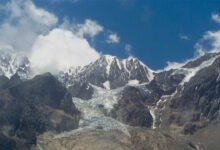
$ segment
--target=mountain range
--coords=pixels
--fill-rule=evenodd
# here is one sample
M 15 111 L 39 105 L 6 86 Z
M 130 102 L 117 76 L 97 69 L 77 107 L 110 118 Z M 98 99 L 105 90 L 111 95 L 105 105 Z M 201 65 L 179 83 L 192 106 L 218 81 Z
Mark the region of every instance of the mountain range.
M 220 146 L 219 142 L 220 136 L 220 53 L 207 53 L 202 56 L 189 60 L 184 63 L 158 71 L 153 70 L 136 58 L 132 57 L 124 59 L 109 55 L 104 55 L 95 61 L 83 67 L 73 67 L 66 70 L 61 70 L 59 74 L 53 75 L 49 73 L 34 76 L 30 62 L 26 56 L 9 51 L 2 51 L 0 55 L 0 145 L 1 149 L 12 149 L 55 150 L 63 149 L 68 150 L 72 149 L 77 150 L 101 150 L 105 149 L 112 150 L 144 150 L 148 149 L 171 150 L 181 149 L 186 150 L 190 149 L 195 150 L 218 150 Z

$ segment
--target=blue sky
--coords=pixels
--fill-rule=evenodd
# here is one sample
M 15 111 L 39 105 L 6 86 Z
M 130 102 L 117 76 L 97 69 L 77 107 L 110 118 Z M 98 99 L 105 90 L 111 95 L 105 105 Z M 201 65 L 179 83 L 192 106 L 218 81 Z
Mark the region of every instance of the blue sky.
M 92 38 L 87 38 L 91 46 L 95 48 L 99 52 L 106 54 L 112 54 L 124 58 L 129 55 L 133 55 L 138 58 L 153 69 L 160 69 L 166 66 L 166 61 L 175 61 L 180 62 L 192 57 L 195 55 L 195 45 L 203 36 L 208 31 L 215 31 L 219 29 L 219 25 L 211 18 L 212 14 L 220 14 L 220 0 L 148 0 L 32 0 L 36 7 L 42 8 L 57 16 L 58 20 L 58 24 L 62 24 L 66 20 L 72 22 L 83 23 L 87 19 L 91 19 L 103 27 L 104 32 Z M 118 42 L 106 42 L 106 37 L 113 33 L 117 35 L 118 39 Z M 126 49 L 125 47 L 129 48 L 130 50 Z
M 117 32 L 120 37 L 123 44 L 111 45 L 105 43 L 102 38 L 97 39 L 94 45 L 96 48 L 104 53 L 108 53 L 122 57 L 126 57 L 124 50 L 123 43 L 129 43 L 132 47 L 132 54 L 140 59 L 153 69 L 158 69 L 164 67 L 167 61 L 182 61 L 191 57 L 193 57 L 195 51 L 194 46 L 207 30 L 216 30 L 219 25 L 211 20 L 211 14 L 220 12 L 220 0 L 169 0 L 123 0 L 79 0 L 74 3 L 68 1 L 56 2 L 58 3 L 48 1 L 46 4 L 44 0 L 35 0 L 36 4 L 45 7 L 63 18 L 64 16 L 81 21 L 88 17 L 95 20 L 105 27 L 114 31 Z M 187 36 L 189 39 L 181 39 L 181 36 Z

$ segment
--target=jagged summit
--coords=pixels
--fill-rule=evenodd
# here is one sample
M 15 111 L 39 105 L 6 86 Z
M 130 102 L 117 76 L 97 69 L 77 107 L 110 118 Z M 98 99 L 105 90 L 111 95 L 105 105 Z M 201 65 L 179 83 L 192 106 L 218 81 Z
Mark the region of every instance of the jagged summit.
M 129 83 L 134 84 L 142 83 L 151 81 L 153 78 L 153 71 L 147 66 L 135 57 L 129 57 L 126 59 L 121 59 L 115 56 L 107 55 L 103 55 L 95 61 L 84 67 L 73 67 L 66 69 L 68 70 L 63 70 L 59 73 L 58 78 L 62 83 L 68 87 L 72 85 L 76 82 L 84 82 L 108 89 L 112 89 L 120 87 L 125 85 Z M 30 77 L 32 71 L 31 64 L 28 58 L 22 54 L 11 50 L 5 49 L 7 50 L 1 50 L 0 59 L 0 75 L 7 76 L 5 77 L 11 78 L 16 72 L 20 77 L 22 79 L 26 79 Z
M 9 78 L 15 74 L 16 73 L 23 79 L 28 77 L 30 74 L 31 69 L 30 68 L 30 63 L 27 57 L 20 53 L 14 51 L 12 50 L 6 49 L 4 50 L 0 50 L 0 75 L 3 75 Z
M 179 139 L 179 137 L 189 137 L 193 140 L 190 147 L 194 147 L 199 146 L 195 140 L 199 140 L 200 143 L 201 136 L 195 137 L 198 131 L 203 134 L 207 134 L 207 142 L 211 134 L 206 133 L 206 128 L 212 131 L 219 130 L 219 121 L 220 95 L 220 70 L 220 53 L 210 53 L 198 58 L 189 61 L 180 66 L 159 72 L 152 71 L 149 67 L 136 58 L 132 57 L 125 59 L 121 59 L 115 56 L 108 55 L 104 55 L 95 61 L 84 67 L 72 67 L 61 72 L 57 77 L 66 87 L 65 87 L 52 75 L 48 73 L 23 81 L 19 79 L 25 69 L 27 75 L 30 68 L 27 57 L 21 57 L 15 53 L 9 51 L 0 54 L 0 66 L 4 76 L 0 76 L 0 90 L 2 109 L 0 116 L 4 119 L 5 114 L 10 119 L 11 115 L 15 115 L 13 120 L 9 120 L 14 129 L 19 129 L 19 132 L 14 133 L 13 137 L 9 136 L 13 130 L 4 135 L 6 133 L 5 126 L 2 126 L 0 132 L 0 139 L 2 134 L 4 139 L 8 136 L 9 140 L 13 140 L 15 134 L 18 134 L 19 139 L 26 140 L 37 137 L 35 135 L 55 130 L 62 131 L 67 129 L 73 130 L 69 132 L 63 132 L 55 136 L 63 140 L 74 141 L 68 139 L 77 135 L 73 133 L 82 133 L 88 135 L 88 130 L 94 132 L 98 130 L 108 133 L 115 131 L 132 139 L 135 138 L 142 139 L 143 136 L 142 131 L 149 131 L 150 134 L 143 134 L 150 138 L 159 133 L 167 132 L 164 138 L 173 139 Z M 189 145 L 182 138 L 180 142 L 188 148 Z M 42 145 L 38 136 L 36 143 Z M 20 135 L 20 131 L 25 131 L 26 135 Z M 215 128 L 209 126 L 213 123 L 216 123 Z M 142 147 L 143 145 L 138 142 L 136 144 Z M 38 131 L 39 127 L 44 127 L 42 130 Z M 214 140 L 219 141 L 217 135 Z M 17 120 L 19 120 L 19 126 L 17 126 Z M 203 142 L 204 146 L 209 143 Z M 28 126 L 33 124 L 33 128 Z M 144 139 L 143 143 L 148 142 Z M 175 130 L 175 136 L 172 134 Z M 66 136 L 64 140 L 62 136 Z M 178 141 L 174 141 L 175 145 Z M 54 141 L 54 136 L 51 141 Z M 170 145 L 165 142 L 165 145 Z M 9 79 L 5 76 L 11 77 Z M 148 128 L 157 129 L 152 130 Z
M 76 82 L 86 82 L 97 86 L 106 88 L 107 89 L 112 89 L 123 86 L 129 83 L 142 83 L 151 81 L 153 78 L 153 71 L 138 59 L 133 57 L 130 57 L 126 59 L 121 59 L 115 56 L 107 55 L 103 55 L 98 59 L 94 62 L 82 68 L 75 68 L 74 71 L 71 71 L 71 74 L 67 73 L 61 73 L 61 81 L 65 81 L 66 86 L 70 86 Z

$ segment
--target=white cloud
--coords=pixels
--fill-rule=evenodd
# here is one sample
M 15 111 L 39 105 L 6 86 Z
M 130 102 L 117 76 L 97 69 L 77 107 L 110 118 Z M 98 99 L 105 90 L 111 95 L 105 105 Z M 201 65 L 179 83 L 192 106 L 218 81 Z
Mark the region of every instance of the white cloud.
M 28 56 L 32 64 L 33 68 L 36 73 L 50 72 L 55 73 L 71 66 L 82 66 L 86 65 L 99 57 L 99 53 L 93 48 L 90 45 L 86 38 L 88 36 L 93 38 L 105 29 L 95 21 L 88 19 L 87 18 L 83 24 L 74 23 L 66 19 L 62 25 L 59 25 L 57 16 L 51 13 L 44 9 L 36 7 L 31 0 L 12 0 L 3 7 L 1 7 L 0 11 L 5 11 L 7 15 L 1 23 L 0 21 L 0 49 L 8 49 L 25 52 Z
M 58 22 L 58 18 L 53 14 L 41 8 L 36 7 L 32 1 L 30 0 L 12 0 L 8 2 L 3 10 L 7 11 L 9 14 L 9 16 L 8 21 L 12 21 L 13 19 L 17 19 L 18 21 L 25 18 L 30 20 L 28 21 L 30 21 L 34 22 L 38 24 L 42 24 L 48 26 L 54 25 Z
M 167 66 L 163 69 L 166 70 L 177 69 L 185 65 L 188 61 L 188 60 L 182 63 L 174 62 L 172 62 L 168 61 L 167 64 Z
M 25 12 L 28 14 L 30 18 L 34 20 L 36 22 L 40 24 L 43 24 L 49 26 L 54 25 L 58 22 L 58 18 L 53 14 L 48 12 L 49 11 L 43 10 L 45 9 L 38 8 L 34 5 L 32 1 L 26 1 L 24 4 L 25 7 L 24 8 Z
M 195 44 L 195 48 L 196 50 L 194 58 L 189 59 L 183 62 L 184 63 L 172 62 L 167 62 L 168 66 L 163 69 L 166 70 L 175 69 L 179 68 L 188 62 L 194 60 L 199 57 L 207 53 L 208 52 L 220 52 L 220 29 L 216 31 L 207 31 L 203 36 L 201 40 Z M 216 22 L 219 24 L 220 24 L 220 15 L 218 14 L 212 14 L 211 18 Z
M 118 33 L 112 33 L 108 35 L 107 43 L 119 43 L 120 41 L 120 37 L 116 34 Z
M 189 40 L 189 37 L 186 35 L 180 35 L 180 39 L 183 40 Z
M 81 1 L 79 0 L 46 0 L 52 3 L 66 2 L 70 2 L 75 3 Z
M 132 46 L 129 44 L 125 44 L 125 50 L 129 56 L 130 55 L 131 55 Z
M 208 31 L 204 34 L 202 39 L 197 43 L 196 43 L 195 47 L 196 49 L 196 53 L 199 55 L 203 55 L 207 52 L 220 52 L 220 29 L 216 31 Z M 212 14 L 211 18 L 217 23 L 220 24 L 220 18 L 219 14 Z
M 51 13 L 50 13 L 43 9 L 39 8 L 38 8 L 29 0 L 26 1 L 22 0 L 11 0 L 6 4 L 4 8 L 0 10 L 0 11 L 4 11 L 7 12 L 7 16 L 4 18 L 3 22 L 0 23 L 0 44 L 3 45 L 8 45 L 12 47 L 17 51 L 29 51 L 38 35 L 41 34 L 47 34 L 57 22 L 57 17 Z
M 2 9 L 9 12 L 10 13 L 10 17 L 14 18 L 19 17 L 23 14 L 22 13 L 21 5 L 23 1 L 19 0 L 18 1 L 12 0 L 12 1 L 7 3 L 5 7 L 2 7 Z
M 205 34 L 203 39 L 210 42 L 211 44 L 212 49 L 211 50 L 212 52 L 216 51 L 214 52 L 220 51 L 220 30 L 216 31 L 209 31 Z
M 220 24 L 220 18 L 219 14 L 213 13 L 211 17 L 212 19 L 213 20 L 219 24 Z
M 88 36 L 92 38 L 93 38 L 105 29 L 95 21 L 88 19 L 86 19 L 84 23 L 85 24 L 78 24 L 77 27 L 77 34 L 79 37 L 83 37 Z
M 33 66 L 33 67 L 37 73 L 42 73 L 48 71 L 53 73 L 57 73 L 61 70 L 68 68 L 72 66 L 83 66 L 88 64 L 92 61 L 96 60 L 99 56 L 99 54 L 95 49 L 90 46 L 86 39 L 76 36 L 73 32 L 66 30 L 56 28 L 58 29 L 53 29 L 49 34 L 44 36 L 40 35 L 33 45 L 32 51 L 30 56 L 30 60 Z

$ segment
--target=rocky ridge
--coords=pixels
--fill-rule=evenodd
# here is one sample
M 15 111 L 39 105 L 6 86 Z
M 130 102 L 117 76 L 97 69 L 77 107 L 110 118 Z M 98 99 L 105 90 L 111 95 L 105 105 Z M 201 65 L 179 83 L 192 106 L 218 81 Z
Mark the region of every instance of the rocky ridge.
M 39 111 L 41 107 L 47 110 L 52 109 L 56 115 L 49 116 L 54 121 L 46 123 L 53 125 L 42 131 L 30 128 L 34 133 L 36 138 L 33 149 L 54 149 L 58 148 L 69 149 L 100 149 L 106 148 L 111 149 L 136 149 L 140 150 L 153 149 L 219 149 L 218 140 L 220 136 L 216 131 L 220 131 L 219 124 L 220 95 L 219 93 L 220 53 L 208 53 L 201 57 L 193 59 L 177 67 L 159 71 L 153 71 L 136 58 L 120 59 L 116 57 L 107 55 L 101 57 L 96 61 L 82 68 L 71 68 L 67 71 L 61 72 L 56 78 L 51 75 L 38 76 L 28 81 L 23 81 L 19 79 L 19 72 L 9 79 L 5 76 L 1 76 L 0 81 L 0 86 L 4 92 L 2 101 L 11 104 L 13 98 L 24 102 L 24 107 L 30 108 L 29 103 L 39 103 L 33 110 Z M 10 145 L 17 141 L 11 140 L 3 125 L 0 139 L 7 141 Z M 44 118 L 46 112 L 42 111 L 41 116 L 35 116 L 34 111 L 29 111 L 32 117 Z M 55 95 L 61 91 L 67 94 Z M 213 142 L 204 142 L 211 138 Z M 57 121 L 64 117 L 64 122 Z M 47 88 L 52 90 L 38 90 Z M 3 105 L 8 109 L 10 105 Z M 88 148 L 83 141 L 89 145 Z

